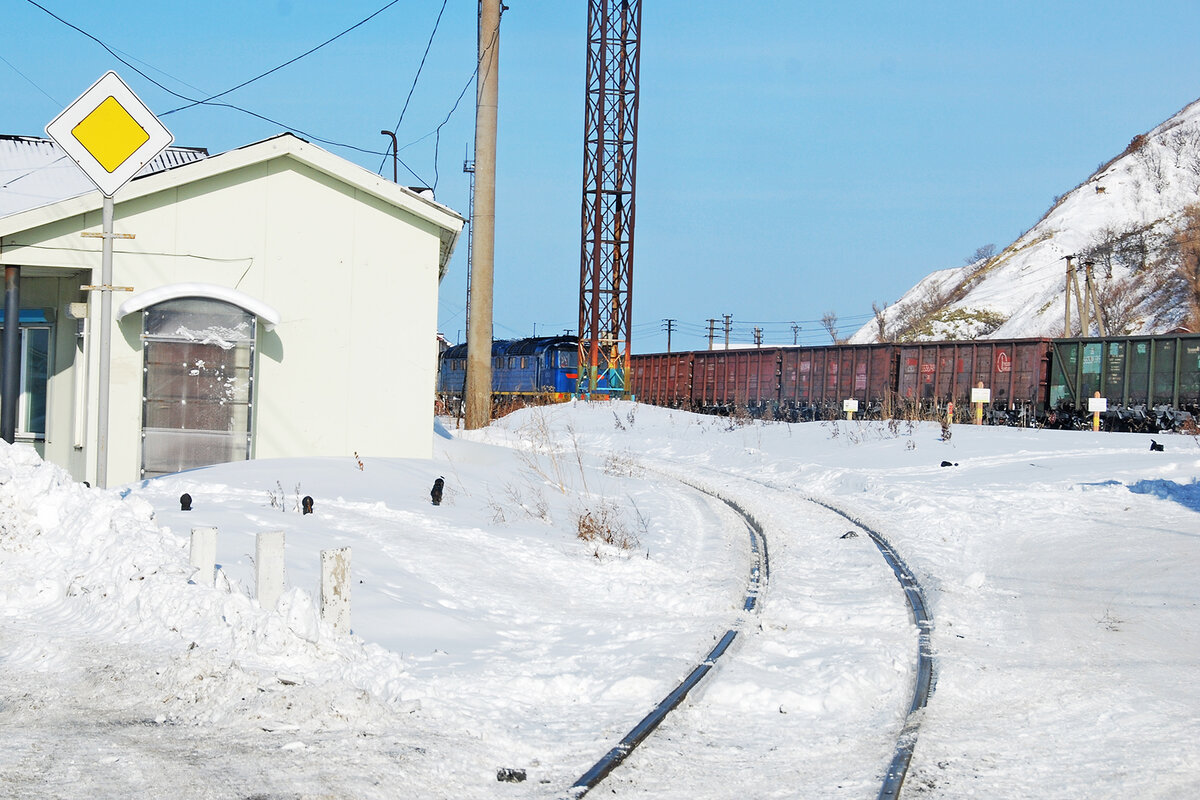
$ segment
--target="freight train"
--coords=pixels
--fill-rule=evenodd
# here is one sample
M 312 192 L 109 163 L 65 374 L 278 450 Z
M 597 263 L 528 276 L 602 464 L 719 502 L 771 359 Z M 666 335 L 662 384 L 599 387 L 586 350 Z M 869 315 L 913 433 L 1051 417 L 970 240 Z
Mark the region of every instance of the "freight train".
M 1041 338 L 816 346 L 780 346 L 633 355 L 628 378 L 632 396 L 641 402 L 708 413 L 748 413 L 752 416 L 795 421 L 841 417 L 845 400 L 857 400 L 860 417 L 884 417 L 907 411 L 941 413 L 953 402 L 960 415 L 969 415 L 972 388 L 989 389 L 986 419 L 992 423 L 1078 428 L 1090 425 L 1089 400 L 1099 393 L 1108 403 L 1102 418 L 1105 429 L 1158 431 L 1185 428 L 1200 411 L 1200 334 L 1059 339 Z M 559 336 L 493 342 L 493 391 L 498 397 L 564 399 L 574 393 L 578 373 L 575 337 Z M 462 398 L 467 346 L 458 344 L 443 353 L 437 391 L 443 400 Z
M 1102 418 L 1105 429 L 1154 431 L 1184 427 L 1200 410 L 1200 334 L 1062 339 L 1045 338 L 739 349 L 639 355 L 632 358 L 630 382 L 641 402 L 711 413 L 747 412 L 752 415 L 791 420 L 827 419 L 842 416 L 845 400 L 858 400 L 859 413 L 868 417 L 891 416 L 903 409 L 941 413 L 953 402 L 961 415 L 969 414 L 972 388 L 989 389 L 990 401 L 986 408 L 988 422 L 1073 428 L 1090 425 L 1089 400 L 1098 394 L 1108 402 Z

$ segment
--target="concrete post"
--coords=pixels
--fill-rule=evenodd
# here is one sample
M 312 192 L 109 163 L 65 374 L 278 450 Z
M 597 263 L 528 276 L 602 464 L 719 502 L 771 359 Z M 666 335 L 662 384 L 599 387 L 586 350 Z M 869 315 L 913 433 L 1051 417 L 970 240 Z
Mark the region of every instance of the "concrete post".
M 256 542 L 255 573 L 256 595 L 260 606 L 265 610 L 274 610 L 283 592 L 284 586 L 284 551 L 285 535 L 283 531 L 265 531 L 257 533 Z
M 347 634 L 351 631 L 350 577 L 351 547 L 321 551 L 320 618 L 332 626 L 336 633 Z
M 216 547 L 218 529 L 213 527 L 193 528 L 191 532 L 190 563 L 196 572 L 192 581 L 200 585 L 209 586 L 215 585 Z
M 474 186 L 471 226 L 472 262 L 470 269 L 469 321 L 467 339 L 467 370 L 465 388 L 465 425 L 468 431 L 485 427 L 491 422 L 493 300 L 494 264 L 496 139 L 497 141 L 499 44 L 501 0 L 480 0 L 479 26 Z

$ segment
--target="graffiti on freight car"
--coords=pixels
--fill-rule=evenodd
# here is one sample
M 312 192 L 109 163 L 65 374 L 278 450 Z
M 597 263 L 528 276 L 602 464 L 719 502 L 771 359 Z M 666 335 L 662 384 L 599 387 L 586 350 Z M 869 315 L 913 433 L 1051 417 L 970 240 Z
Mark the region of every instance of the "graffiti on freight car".
M 1005 350 L 998 350 L 996 357 L 996 373 L 1006 373 L 1011 372 L 1011 359 Z

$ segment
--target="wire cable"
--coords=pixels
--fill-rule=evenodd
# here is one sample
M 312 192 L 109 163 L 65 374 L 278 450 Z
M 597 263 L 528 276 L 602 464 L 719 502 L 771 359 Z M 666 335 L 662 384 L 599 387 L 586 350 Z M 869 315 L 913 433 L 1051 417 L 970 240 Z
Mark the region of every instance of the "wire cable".
M 371 155 L 381 155 L 386 156 L 387 152 L 362 147 L 324 138 L 237 105 L 222 102 L 216 103 L 209 100 L 199 100 L 174 91 L 149 75 L 96 36 L 54 13 L 35 0 L 25 0 L 30 4 L 38 8 L 62 24 L 74 30 L 99 45 L 114 58 L 154 85 L 171 95 L 192 104 L 226 108 L 240 112 L 301 136 L 307 140 Z M 424 185 L 429 185 L 412 168 L 398 159 L 399 163 Z M 399 1 L 395 0 L 389 6 Z
M 422 72 L 432 45 L 433 40 L 438 30 L 448 0 L 443 1 L 421 59 L 418 68 L 408 92 L 397 123 L 391 129 L 393 134 L 398 132 Z M 377 172 L 381 173 L 386 162 L 386 153 Z
M 159 116 L 165 116 L 198 105 L 207 103 L 231 93 L 293 64 L 321 49 L 365 24 L 399 2 L 401 0 L 391 0 L 378 10 L 341 32 L 295 57 L 237 85 L 202 100 L 194 100 L 188 104 L 165 112 Z

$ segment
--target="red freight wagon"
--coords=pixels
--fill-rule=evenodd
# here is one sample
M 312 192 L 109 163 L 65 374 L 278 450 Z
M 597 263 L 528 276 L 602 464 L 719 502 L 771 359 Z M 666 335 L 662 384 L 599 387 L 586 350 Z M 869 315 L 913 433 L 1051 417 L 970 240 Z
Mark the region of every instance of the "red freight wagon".
M 638 399 L 649 404 L 671 407 L 690 407 L 692 392 L 692 352 L 641 355 L 631 358 L 630 386 Z
M 867 404 L 883 404 L 890 394 L 895 368 L 894 345 L 879 345 L 781 348 L 779 402 L 782 407 L 792 409 L 833 409 L 839 412 L 845 399 L 858 399 L 865 412 Z
M 980 385 L 991 390 L 991 406 L 1002 408 L 1012 408 L 1030 405 L 1045 408 L 1048 389 L 1049 341 L 1042 339 L 917 343 L 899 345 L 898 390 L 901 400 L 914 403 L 944 405 L 950 398 L 965 408 L 970 399 L 970 390 Z

